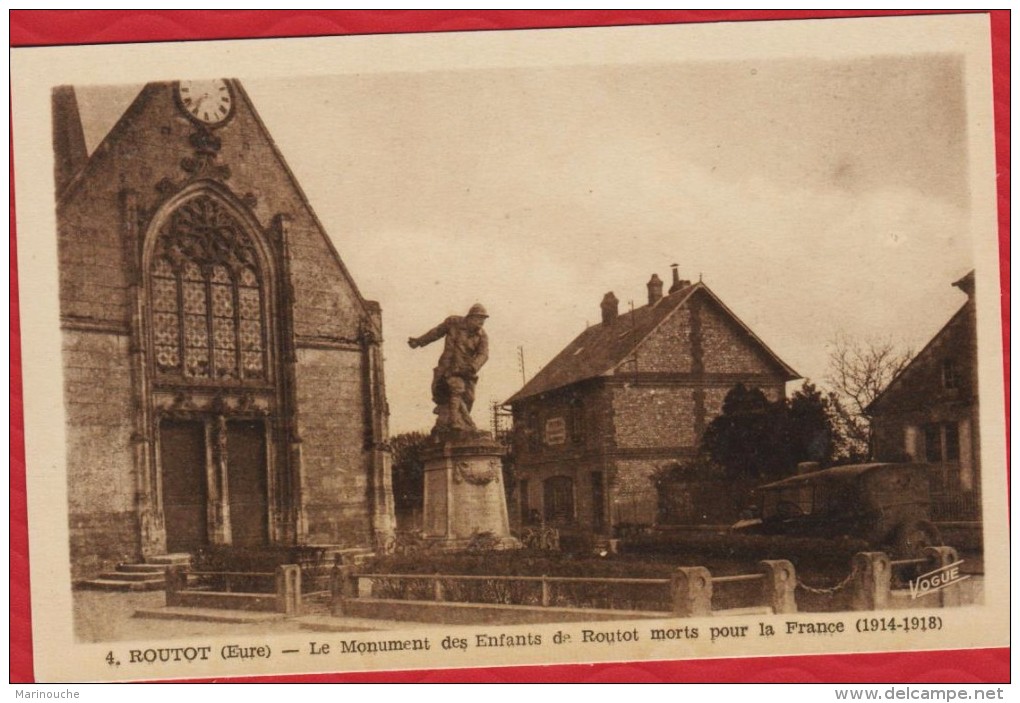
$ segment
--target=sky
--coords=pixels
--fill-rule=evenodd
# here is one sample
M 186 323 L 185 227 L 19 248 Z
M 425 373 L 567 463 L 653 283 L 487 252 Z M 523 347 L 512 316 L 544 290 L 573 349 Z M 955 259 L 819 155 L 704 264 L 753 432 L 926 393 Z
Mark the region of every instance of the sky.
M 621 300 L 621 311 L 647 303 L 646 283 L 653 272 L 668 283 L 671 263 L 678 263 L 681 279 L 701 279 L 777 354 L 804 377 L 825 385 L 828 342 L 841 333 L 857 339 L 890 339 L 900 346 L 920 349 L 965 301 L 951 284 L 973 267 L 963 60 L 951 53 L 840 59 L 783 59 L 365 74 L 280 80 L 240 79 L 364 296 L 382 303 L 391 433 L 429 428 L 433 420 L 429 386 L 440 345 L 411 351 L 405 341 L 479 301 L 487 307 L 491 356 L 479 383 L 474 419 L 487 427 L 489 402 L 505 400 L 523 385 L 518 350 L 523 350 L 525 376 L 530 378 L 577 334 L 600 319 L 599 302 L 610 289 Z M 126 86 L 77 89 L 88 146 L 93 149 L 141 87 Z

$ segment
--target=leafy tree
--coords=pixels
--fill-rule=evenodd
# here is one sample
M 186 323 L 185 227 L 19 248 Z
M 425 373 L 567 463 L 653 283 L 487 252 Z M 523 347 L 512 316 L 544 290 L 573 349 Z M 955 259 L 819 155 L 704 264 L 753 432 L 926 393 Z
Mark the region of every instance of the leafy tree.
M 780 476 L 790 464 L 787 448 L 784 441 L 785 411 L 783 404 L 770 402 L 761 390 L 756 388 L 750 389 L 739 383 L 727 395 L 724 400 L 722 413 L 709 424 L 703 436 L 702 447 L 713 461 L 721 465 L 728 476 L 766 479 Z
M 802 387 L 791 396 L 787 403 L 787 434 L 791 459 L 795 462 L 812 461 L 828 464 L 835 458 L 837 448 L 843 444 L 843 437 L 839 429 L 831 394 L 825 395 L 810 382 L 805 382 Z
M 429 433 L 416 431 L 397 434 L 389 440 L 393 452 L 392 473 L 392 482 L 395 508 L 397 512 L 404 513 L 422 508 L 424 497 L 424 463 L 420 455 L 429 437 Z
M 824 465 L 832 462 L 835 449 L 841 437 L 836 425 L 830 399 L 809 382 L 787 400 L 770 401 L 761 390 L 738 384 L 725 397 L 721 414 L 708 425 L 702 439 L 702 451 L 722 468 L 723 475 L 730 478 L 753 478 L 759 480 L 775 480 L 791 474 L 797 462 L 816 461 Z

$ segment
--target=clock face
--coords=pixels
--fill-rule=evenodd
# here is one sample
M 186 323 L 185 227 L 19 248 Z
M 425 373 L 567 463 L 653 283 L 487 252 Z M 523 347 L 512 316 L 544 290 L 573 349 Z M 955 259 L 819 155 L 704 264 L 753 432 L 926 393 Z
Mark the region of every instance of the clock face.
M 209 80 L 181 81 L 178 85 L 178 96 L 181 106 L 189 116 L 201 123 L 208 126 L 218 125 L 226 121 L 232 113 L 233 101 L 233 95 L 227 82 L 222 79 Z

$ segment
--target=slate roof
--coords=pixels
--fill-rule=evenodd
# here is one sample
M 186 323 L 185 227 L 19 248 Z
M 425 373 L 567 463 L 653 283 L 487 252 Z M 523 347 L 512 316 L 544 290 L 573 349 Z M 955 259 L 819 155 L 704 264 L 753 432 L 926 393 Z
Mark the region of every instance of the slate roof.
M 674 312 L 682 307 L 698 293 L 706 295 L 749 336 L 752 343 L 759 347 L 777 366 L 779 371 L 789 380 L 800 378 L 798 374 L 777 356 L 735 316 L 703 282 L 696 282 L 663 297 L 653 305 L 646 305 L 619 315 L 608 325 L 600 323 L 586 329 L 544 367 L 505 403 L 510 404 L 588 379 L 612 374 L 619 365 L 628 359 L 639 345 Z

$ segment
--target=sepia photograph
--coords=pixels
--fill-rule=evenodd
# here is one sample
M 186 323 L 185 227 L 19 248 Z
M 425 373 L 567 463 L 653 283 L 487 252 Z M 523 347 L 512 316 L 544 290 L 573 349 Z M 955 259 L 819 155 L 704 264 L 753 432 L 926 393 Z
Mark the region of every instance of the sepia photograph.
M 1007 463 L 989 15 L 896 17 L 13 48 L 12 101 L 34 671 L 40 681 L 168 679 L 1008 647 Z

